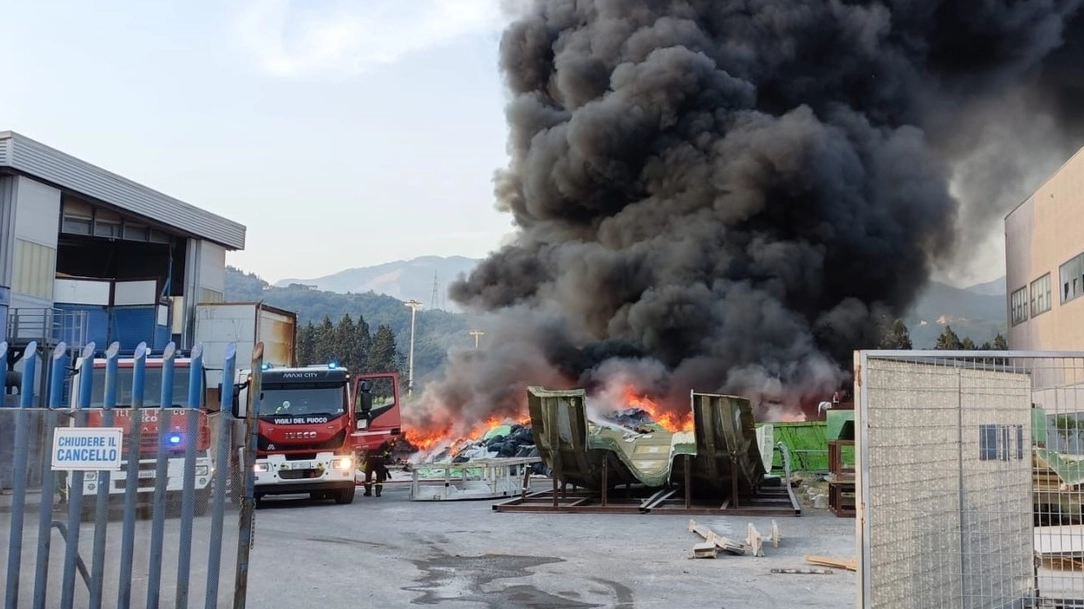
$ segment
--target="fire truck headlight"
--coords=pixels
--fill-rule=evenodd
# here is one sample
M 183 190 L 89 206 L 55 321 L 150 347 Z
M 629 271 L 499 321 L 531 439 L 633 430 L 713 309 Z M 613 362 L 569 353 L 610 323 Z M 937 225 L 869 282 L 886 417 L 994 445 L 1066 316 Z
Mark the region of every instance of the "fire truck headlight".
M 254 472 L 261 473 L 270 471 L 270 466 L 266 463 L 256 463 L 254 466 Z
M 195 469 L 196 476 L 205 476 L 209 475 L 210 471 L 208 465 L 197 465 Z
M 97 472 L 93 471 L 88 471 L 84 473 L 84 482 L 91 482 L 96 480 Z
M 342 458 L 336 458 L 331 460 L 331 467 L 334 469 L 344 470 L 348 471 L 352 469 L 353 465 L 353 459 L 350 457 L 344 457 Z

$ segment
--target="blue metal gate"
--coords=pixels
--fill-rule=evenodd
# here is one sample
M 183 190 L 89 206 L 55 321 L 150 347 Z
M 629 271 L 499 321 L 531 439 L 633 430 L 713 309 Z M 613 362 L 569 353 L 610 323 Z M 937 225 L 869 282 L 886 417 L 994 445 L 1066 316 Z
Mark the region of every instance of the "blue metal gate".
M 133 608 L 244 607 L 253 521 L 254 408 L 245 408 L 250 420 L 235 426 L 233 402 L 237 366 L 235 344 L 227 346 L 218 408 L 208 403 L 201 345 L 183 355 L 171 343 L 158 355 L 151 356 L 144 342 L 129 356 L 121 357 L 118 342 L 100 354 L 92 343 L 75 355 L 61 342 L 50 354 L 40 353 L 35 341 L 17 349 L 0 341 L 0 378 L 5 379 L 0 408 L 0 539 L 5 609 L 101 607 Z M 253 355 L 250 400 L 258 396 L 263 346 L 258 343 Z M 37 396 L 41 374 L 48 377 L 46 395 Z

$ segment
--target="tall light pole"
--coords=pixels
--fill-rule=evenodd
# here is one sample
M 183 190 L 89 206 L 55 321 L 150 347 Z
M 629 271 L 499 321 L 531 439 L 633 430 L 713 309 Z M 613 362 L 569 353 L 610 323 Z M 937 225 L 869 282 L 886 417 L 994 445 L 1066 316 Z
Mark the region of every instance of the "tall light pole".
M 408 360 L 408 398 L 412 396 L 413 386 L 413 369 L 414 353 L 415 331 L 415 320 L 417 309 L 422 307 L 422 303 L 413 299 L 403 304 L 411 309 L 411 321 L 410 340 Z
M 479 348 L 480 337 L 484 335 L 484 331 L 474 330 L 469 332 L 470 335 L 474 337 L 475 343 L 475 349 Z

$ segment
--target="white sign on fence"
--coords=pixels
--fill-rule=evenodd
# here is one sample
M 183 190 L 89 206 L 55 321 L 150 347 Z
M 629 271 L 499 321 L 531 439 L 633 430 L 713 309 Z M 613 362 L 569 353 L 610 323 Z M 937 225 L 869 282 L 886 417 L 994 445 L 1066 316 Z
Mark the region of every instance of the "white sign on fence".
M 121 466 L 123 428 L 56 428 L 52 451 L 52 470 L 79 471 L 119 471 Z

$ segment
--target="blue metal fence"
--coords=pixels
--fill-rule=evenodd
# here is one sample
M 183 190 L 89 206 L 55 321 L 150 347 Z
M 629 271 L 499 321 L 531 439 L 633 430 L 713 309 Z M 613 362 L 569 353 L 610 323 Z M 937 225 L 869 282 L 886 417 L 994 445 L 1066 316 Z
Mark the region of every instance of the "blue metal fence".
M 237 366 L 235 345 L 227 346 L 221 392 L 223 407 L 216 414 L 204 411 L 202 347 L 197 346 L 182 365 L 172 342 L 148 367 L 148 346 L 144 343 L 122 362 L 118 342 L 100 354 L 92 342 L 75 355 L 62 342 L 46 356 L 33 341 L 17 351 L 0 341 L 0 377 L 18 361 L 22 366 L 17 408 L 0 408 L 0 428 L 13 426 L 11 463 L 0 463 L 0 467 L 11 467 L 11 494 L 0 495 L 0 546 L 7 541 L 4 609 L 60 607 L 179 607 L 244 607 L 253 521 L 254 428 L 231 442 L 230 396 Z M 121 431 L 123 452 L 119 470 L 99 466 L 56 467 L 53 442 L 62 427 Z M 131 403 L 117 404 L 121 368 L 131 368 Z M 174 404 L 175 374 L 188 373 L 187 403 Z M 34 383 L 39 365 L 47 369 L 49 390 L 38 405 Z M 252 386 L 259 387 L 263 345 L 257 344 L 252 361 Z M 161 396 L 144 395 L 148 375 L 160 375 Z M 224 526 L 229 511 L 239 511 L 237 529 Z M 64 546 L 59 553 L 52 548 L 54 528 Z M 234 586 L 220 586 L 220 579 L 232 570 Z M 38 526 L 28 526 L 28 515 L 37 507 Z M 236 550 L 234 560 L 223 560 L 222 551 Z M 89 568 L 81 550 L 89 544 Z M 230 449 L 236 444 L 245 446 L 240 455 Z M 120 522 L 111 516 L 121 506 Z M 258 390 L 249 392 L 250 400 L 258 399 Z M 67 403 L 69 393 L 75 396 L 74 404 Z M 229 489 L 238 480 L 243 488 Z M 59 586 L 49 581 L 59 575 Z

